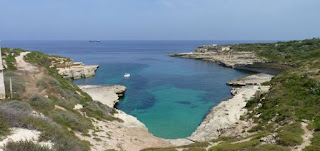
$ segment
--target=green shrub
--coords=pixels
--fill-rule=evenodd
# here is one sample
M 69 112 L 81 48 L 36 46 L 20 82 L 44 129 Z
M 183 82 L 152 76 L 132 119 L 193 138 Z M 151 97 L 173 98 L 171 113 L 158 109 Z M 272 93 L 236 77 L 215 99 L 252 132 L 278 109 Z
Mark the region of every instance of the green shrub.
M 43 79 L 39 80 L 38 80 L 36 84 L 37 88 L 41 91 L 42 91 L 48 88 L 49 86 L 49 84 Z
M 186 148 L 201 147 L 207 147 L 211 144 L 208 142 L 197 142 L 187 145 L 181 146 L 179 147 Z
M 5 59 L 7 66 L 6 70 L 17 70 L 17 69 L 14 64 L 16 60 L 15 61 L 15 56 L 10 54 L 8 54 Z
M 5 145 L 4 146 L 4 151 L 51 151 L 51 150 L 48 146 L 44 146 L 37 144 L 36 144 L 31 141 L 20 141 L 16 142 L 9 142 Z
M 240 139 L 235 137 L 230 137 L 222 136 L 216 139 L 211 140 L 211 142 L 215 143 L 221 141 L 228 142 L 232 142 L 237 141 Z
M 261 131 L 265 129 L 260 123 L 259 125 L 257 125 L 253 127 L 249 130 L 247 131 L 251 133 L 254 132 Z
M 103 140 L 97 137 L 94 137 L 93 139 L 99 142 Z
M 248 150 L 253 150 L 260 142 L 260 140 L 258 139 L 254 139 L 246 142 L 237 143 L 233 144 L 227 143 L 220 144 L 216 146 L 211 147 L 209 150 L 210 151 L 231 151 Z
M 4 59 L 6 62 L 7 66 L 6 70 L 8 71 L 9 70 L 17 70 L 17 69 L 14 64 L 16 60 L 15 61 L 15 57 L 20 55 L 20 52 L 24 51 L 20 49 L 12 49 L 6 48 L 2 48 L 2 56 L 5 56 L 5 59 Z
M 29 104 L 26 103 L 21 101 L 10 101 L 8 102 L 2 103 L 0 106 L 0 115 L 1 115 L 3 120 L 4 120 L 12 127 L 23 127 L 25 123 L 20 119 L 22 119 L 26 116 L 27 116 L 31 115 L 32 109 Z
M 6 120 L 11 127 L 18 127 L 30 129 L 34 129 L 42 132 L 40 136 L 40 141 L 46 141 L 51 140 L 54 144 L 53 149 L 61 151 L 87 151 L 91 148 L 88 142 L 82 141 L 71 132 L 67 129 L 64 128 L 50 119 L 48 118 L 35 117 L 31 115 L 31 111 L 25 109 L 30 107 L 24 106 L 23 102 L 15 101 L 11 101 L 4 104 L 0 106 L 0 112 L 4 120 Z M 22 107 L 17 109 L 17 106 Z
M 264 144 L 266 145 L 261 145 L 256 147 L 254 150 L 259 151 L 290 151 L 291 149 L 286 147 L 280 146 L 269 144 Z
M 20 97 L 25 91 L 25 83 L 24 79 L 20 76 L 16 74 L 15 73 L 10 71 L 6 71 L 4 74 L 4 78 L 5 88 L 6 96 L 9 97 L 10 97 L 10 77 L 12 81 L 13 98 L 10 99 L 16 98 L 14 99 L 20 98 Z
M 7 135 L 10 133 L 9 127 L 8 123 L 4 120 L 3 119 L 1 115 L 0 117 L 0 140 L 1 140 Z
M 311 140 L 311 145 L 307 146 L 304 150 L 305 151 L 316 151 L 320 150 L 320 132 L 318 131 L 313 133 L 313 138 Z
M 79 132 L 87 133 L 88 131 L 88 129 L 93 128 L 91 121 L 90 121 L 79 114 L 71 113 L 73 112 L 67 111 L 56 110 L 52 112 L 50 116 L 51 116 L 53 120 L 60 124 L 68 127 L 74 130 L 81 131 Z
M 260 101 L 260 98 L 254 98 L 252 99 L 247 101 L 246 106 L 247 107 L 245 108 L 252 109 L 257 106 Z
M 320 115 L 317 115 L 316 118 L 315 118 L 313 123 L 309 125 L 311 129 L 314 129 L 316 131 L 320 131 Z
M 110 114 L 113 114 L 114 112 L 115 111 L 111 108 L 99 102 L 95 101 L 91 102 L 85 106 L 84 106 L 83 110 L 82 108 L 83 112 L 86 112 L 87 115 L 91 117 L 93 117 L 99 120 L 105 119 L 110 120 L 114 120 Z
M 206 151 L 206 149 L 205 148 L 201 148 L 197 147 L 195 148 L 183 149 L 183 151 Z
M 295 124 L 287 125 L 283 127 L 278 130 L 278 134 L 279 140 L 278 138 L 278 143 L 285 146 L 291 146 L 300 145 L 303 141 L 303 140 L 302 136 L 304 132 L 302 128 L 301 130 L 301 124 L 299 123 L 293 123 Z
M 172 148 L 149 148 L 145 149 L 140 150 L 142 151 L 178 151 L 176 149 Z
M 33 108 L 38 111 L 41 111 L 42 113 L 49 114 L 47 113 L 55 108 L 54 102 L 47 98 L 39 95 L 32 95 L 29 100 L 30 101 L 28 101 Z
M 56 79 L 52 77 L 51 79 L 50 77 L 49 84 L 52 86 L 61 86 L 61 83 Z

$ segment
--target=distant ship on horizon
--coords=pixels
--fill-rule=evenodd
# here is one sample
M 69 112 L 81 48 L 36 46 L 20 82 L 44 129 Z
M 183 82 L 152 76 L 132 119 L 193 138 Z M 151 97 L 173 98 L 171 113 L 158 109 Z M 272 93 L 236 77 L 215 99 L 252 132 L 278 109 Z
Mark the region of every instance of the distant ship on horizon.
M 91 40 L 88 42 L 102 42 L 99 40 Z

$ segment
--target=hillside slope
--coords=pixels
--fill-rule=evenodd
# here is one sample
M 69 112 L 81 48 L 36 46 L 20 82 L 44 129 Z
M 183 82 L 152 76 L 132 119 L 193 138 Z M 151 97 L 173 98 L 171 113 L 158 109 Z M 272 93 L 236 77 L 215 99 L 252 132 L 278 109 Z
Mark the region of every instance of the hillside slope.
M 182 146 L 174 148 L 160 149 L 145 149 L 148 150 L 206 150 L 218 151 L 259 150 L 320 150 L 320 39 L 308 39 L 308 40 L 284 42 L 228 45 L 231 49 L 226 52 L 217 52 L 230 55 L 241 52 L 252 53 L 258 58 L 265 61 L 258 63 L 273 63 L 273 65 L 282 65 L 289 66 L 286 70 L 277 75 L 269 82 L 262 85 L 270 85 L 270 91 L 267 93 L 248 101 L 245 108 L 249 111 L 246 115 L 239 119 L 246 121 L 252 121 L 257 125 L 242 133 L 249 132 L 249 136 L 221 136 L 220 138 L 205 142 L 199 142 L 186 146 Z M 208 52 L 202 53 L 194 53 L 192 57 L 184 57 L 198 59 L 199 54 L 203 58 L 207 58 L 211 55 L 215 55 L 216 52 Z M 202 59 L 206 61 L 210 61 L 210 59 Z M 182 53 L 182 57 L 186 56 Z

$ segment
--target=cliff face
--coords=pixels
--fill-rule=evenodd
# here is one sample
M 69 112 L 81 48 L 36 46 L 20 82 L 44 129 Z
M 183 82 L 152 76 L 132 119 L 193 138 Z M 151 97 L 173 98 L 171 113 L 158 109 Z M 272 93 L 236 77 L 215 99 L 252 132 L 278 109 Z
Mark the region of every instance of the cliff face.
M 82 65 L 80 66 L 74 66 L 63 68 L 57 68 L 59 74 L 63 76 L 64 78 L 75 79 L 85 78 L 94 76 L 96 71 L 99 66 L 97 65 Z
M 69 58 L 57 57 L 51 57 L 52 63 L 51 61 L 52 66 L 50 67 L 56 67 L 56 70 L 57 68 L 59 74 L 63 76 L 64 78 L 73 79 L 77 79 L 91 77 L 95 75 L 95 73 L 99 66 L 97 65 L 85 65 L 81 62 L 74 62 L 70 59 Z

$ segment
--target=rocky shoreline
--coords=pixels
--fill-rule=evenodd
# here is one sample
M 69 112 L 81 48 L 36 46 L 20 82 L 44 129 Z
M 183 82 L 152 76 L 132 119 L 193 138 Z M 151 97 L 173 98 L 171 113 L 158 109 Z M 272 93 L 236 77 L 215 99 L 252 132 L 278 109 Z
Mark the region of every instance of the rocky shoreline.
M 260 86 L 260 84 L 271 80 L 272 76 L 267 74 L 255 74 L 257 75 L 252 75 L 239 79 L 241 80 L 235 80 L 241 82 L 241 87 L 235 88 L 233 89 L 234 93 L 233 97 L 225 101 L 223 101 L 212 109 L 201 124 L 197 129 L 188 139 L 195 141 L 208 141 L 217 138 L 221 136 L 245 136 L 249 134 L 245 132 L 253 126 L 255 125 L 250 121 L 241 121 L 240 118 L 241 116 L 246 114 L 248 112 L 245 108 L 247 101 L 253 98 L 257 95 L 268 92 L 270 86 Z M 237 86 L 240 85 L 233 81 L 232 83 L 236 84 Z
M 171 139 L 169 140 L 158 138 L 149 133 L 146 126 L 136 118 L 120 110 L 116 109 L 118 113 L 114 116 L 123 120 L 123 123 L 114 121 L 115 122 L 110 122 L 96 121 L 97 126 L 106 125 L 112 133 L 109 138 L 102 138 L 104 143 L 108 144 L 110 149 L 122 149 L 129 147 L 126 149 L 132 150 L 129 146 L 133 145 L 132 138 L 139 142 L 143 142 L 143 145 L 135 146 L 137 150 L 150 147 L 159 147 L 178 146 L 190 144 L 194 142 L 207 141 L 223 136 L 245 136 L 249 135 L 245 131 L 255 125 L 250 121 L 241 121 L 240 117 L 248 112 L 245 107 L 247 101 L 259 94 L 268 92 L 270 86 L 260 86 L 260 84 L 271 80 L 272 75 L 264 74 L 255 74 L 238 79 L 229 81 L 228 84 L 235 86 L 232 91 L 234 95 L 233 97 L 225 101 L 223 101 L 216 106 L 212 108 L 198 128 L 192 134 L 190 137 L 179 139 Z M 95 100 L 107 105 L 113 109 L 118 99 L 126 89 L 124 86 L 117 85 L 113 86 L 105 86 L 83 85 L 79 87 L 86 92 Z M 101 147 L 104 145 L 89 138 L 85 138 L 84 136 L 79 136 L 86 140 Z M 120 137 L 121 134 L 122 141 L 120 142 L 115 141 L 114 139 Z M 133 133 L 132 129 L 136 129 Z M 130 136 L 130 138 L 124 137 L 126 136 Z
M 51 61 L 51 67 L 55 67 L 60 75 L 68 79 L 78 79 L 90 77 L 94 76 L 96 71 L 99 67 L 99 65 L 85 65 L 84 63 L 80 62 L 74 62 L 69 58 L 67 58 L 55 56 L 56 57 L 50 57 Z
M 95 137 L 83 136 L 80 134 L 76 135 L 81 139 L 89 141 L 93 145 L 92 149 L 97 151 L 109 149 L 122 150 L 138 151 L 145 148 L 158 147 L 169 147 L 173 146 L 169 141 L 164 139 L 158 138 L 152 135 L 148 130 L 146 126 L 135 117 L 127 114 L 120 110 L 114 108 L 114 105 L 119 101 L 119 97 L 122 96 L 126 89 L 126 87 L 120 85 L 108 86 L 86 85 L 81 85 L 80 88 L 91 96 L 93 100 L 98 101 L 116 110 L 117 113 L 113 116 L 121 120 L 124 122 L 114 121 L 102 121 L 94 120 L 93 124 L 95 127 L 99 127 L 102 130 L 99 132 L 95 132 L 96 136 Z M 93 134 L 94 132 L 92 129 L 88 134 Z M 107 137 L 105 136 L 107 132 Z
M 241 121 L 240 117 L 248 112 L 245 108 L 247 101 L 259 94 L 268 92 L 270 86 L 261 86 L 261 83 L 270 81 L 273 76 L 268 74 L 264 74 L 260 73 L 227 82 L 228 85 L 233 86 L 232 93 L 233 97 L 225 101 L 223 101 L 216 106 L 212 108 L 198 128 L 188 138 L 174 139 L 169 140 L 158 138 L 149 133 L 146 126 L 136 118 L 120 110 L 115 109 L 118 113 L 114 115 L 116 117 L 124 121 L 123 123 L 114 121 L 113 122 L 107 121 L 95 121 L 95 126 L 101 127 L 106 126 L 105 132 L 106 131 L 110 132 L 108 138 L 101 137 L 102 141 L 100 142 L 95 140 L 90 137 L 80 136 L 79 137 L 90 142 L 95 145 L 94 150 L 99 150 L 103 148 L 121 150 L 138 150 L 151 147 L 165 147 L 185 145 L 201 141 L 209 141 L 217 138 L 221 136 L 245 136 L 249 135 L 246 131 L 255 125 L 250 121 Z M 253 53 L 241 52 L 227 56 L 225 53 L 219 55 L 219 57 L 211 57 L 217 55 L 217 54 L 212 55 L 207 53 L 193 53 L 173 54 L 169 56 L 197 59 L 214 62 L 227 67 L 235 68 L 241 66 L 251 65 L 257 63 L 264 63 L 265 61 L 258 58 Z M 107 105 L 112 108 L 119 100 L 119 96 L 122 96 L 126 89 L 124 86 L 117 85 L 113 86 L 82 85 L 84 86 L 79 86 L 83 91 L 87 93 L 95 100 Z
M 238 67 L 236 66 L 241 66 L 248 65 L 256 63 L 262 63 L 266 62 L 266 60 L 258 57 L 252 52 L 207 52 L 203 53 L 195 52 L 192 52 L 188 53 L 183 53 L 171 54 L 168 56 L 174 57 L 178 57 L 191 59 L 195 59 L 213 62 L 223 66 L 234 68 Z
M 119 97 L 123 96 L 124 92 L 126 91 L 126 87 L 124 86 L 118 85 L 108 86 L 90 85 L 79 85 L 79 88 L 90 95 L 91 95 L 92 99 L 100 102 L 112 108 L 114 108 L 114 106 L 118 101 L 119 103 Z
M 272 74 L 274 75 L 279 73 L 285 70 L 291 69 L 293 67 L 290 65 L 282 64 L 270 62 L 267 60 L 263 58 L 259 57 L 252 52 L 246 52 L 242 51 L 240 52 L 229 50 L 231 51 L 221 52 L 195 52 L 183 53 L 169 54 L 170 57 L 178 57 L 188 59 L 194 59 L 212 62 L 216 63 L 222 66 L 237 69 L 253 72 L 262 73 Z

